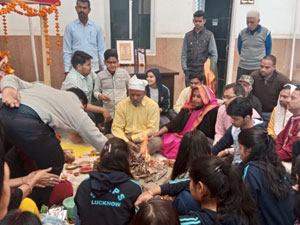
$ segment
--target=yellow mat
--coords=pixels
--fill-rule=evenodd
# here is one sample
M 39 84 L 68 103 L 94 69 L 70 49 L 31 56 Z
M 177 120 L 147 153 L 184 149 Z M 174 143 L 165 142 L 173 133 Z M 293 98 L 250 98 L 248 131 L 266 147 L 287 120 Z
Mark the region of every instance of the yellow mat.
M 60 143 L 62 148 L 65 149 L 72 149 L 74 154 L 76 158 L 78 158 L 83 155 L 95 149 L 95 148 L 91 146 L 87 147 L 89 146 L 78 145 L 64 142 L 62 142 Z

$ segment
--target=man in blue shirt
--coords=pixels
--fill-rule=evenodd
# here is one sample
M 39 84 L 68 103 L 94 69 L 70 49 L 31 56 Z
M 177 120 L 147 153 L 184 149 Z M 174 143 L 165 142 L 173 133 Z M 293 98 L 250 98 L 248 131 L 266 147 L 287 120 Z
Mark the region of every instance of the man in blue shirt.
M 247 28 L 243 29 L 239 34 L 238 39 L 238 51 L 240 56 L 240 60 L 237 73 L 237 77 L 236 81 L 238 81 L 241 75 L 250 75 L 252 72 L 260 69 L 260 63 L 264 56 L 271 54 L 272 44 L 272 40 L 270 31 L 264 27 L 259 24 L 260 20 L 260 15 L 258 11 L 252 10 L 247 13 Z
M 99 58 L 101 65 L 102 69 L 105 69 L 104 60 L 104 54 L 106 47 L 102 30 L 100 26 L 93 21 L 89 20 L 88 15 L 91 11 L 90 4 L 90 0 L 78 0 L 75 8 L 78 15 L 78 19 L 68 24 L 65 31 L 63 43 L 63 54 L 65 74 L 66 76 L 70 70 L 71 64 L 71 58 L 74 52 L 79 50 L 87 53 L 93 57 L 92 62 L 92 70 L 96 73 L 100 71 L 99 66 Z

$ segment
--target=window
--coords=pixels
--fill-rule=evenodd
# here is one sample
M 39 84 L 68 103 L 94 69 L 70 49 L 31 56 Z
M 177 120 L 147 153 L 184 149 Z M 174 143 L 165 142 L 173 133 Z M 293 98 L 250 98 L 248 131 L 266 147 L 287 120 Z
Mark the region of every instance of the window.
M 154 22 L 153 15 L 154 4 L 154 0 L 111 0 L 110 3 L 111 39 L 111 47 L 116 49 L 116 40 L 120 40 L 133 39 L 134 41 L 135 48 L 143 48 L 148 50 L 147 53 L 154 53 L 155 42 L 153 32 L 153 26 Z
M 206 11 L 205 10 L 205 0 L 196 0 L 195 7 L 195 11 L 200 10 Z

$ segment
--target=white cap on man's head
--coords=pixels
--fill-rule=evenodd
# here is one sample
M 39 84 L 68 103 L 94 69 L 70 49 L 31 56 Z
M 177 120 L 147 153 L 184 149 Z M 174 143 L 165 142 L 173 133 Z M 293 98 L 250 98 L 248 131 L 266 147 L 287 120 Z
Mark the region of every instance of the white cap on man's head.
M 138 90 L 145 91 L 145 87 L 149 84 L 148 83 L 146 80 L 138 79 L 136 75 L 135 75 L 133 76 L 132 76 L 129 82 L 129 89 L 136 90 Z
M 252 17 L 250 18 L 255 18 L 260 19 L 260 14 L 258 10 L 250 10 L 249 12 L 248 10 L 247 17 L 247 18 Z

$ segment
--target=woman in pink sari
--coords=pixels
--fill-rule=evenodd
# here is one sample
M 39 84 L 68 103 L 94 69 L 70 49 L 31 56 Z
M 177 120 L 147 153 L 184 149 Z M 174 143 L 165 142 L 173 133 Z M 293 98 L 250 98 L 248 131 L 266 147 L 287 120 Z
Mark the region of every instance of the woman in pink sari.
M 191 95 L 188 102 L 184 105 L 178 115 L 169 123 L 165 126 L 160 129 L 157 133 L 153 134 L 153 136 L 158 136 L 162 135 L 162 147 L 161 151 L 167 158 L 171 159 L 175 159 L 177 155 L 180 143 L 183 136 L 186 132 L 191 131 L 195 129 L 201 130 L 207 137 L 213 139 L 215 134 L 215 125 L 218 109 L 219 104 L 218 104 L 214 94 L 207 86 L 203 85 L 198 86 L 192 90 Z

